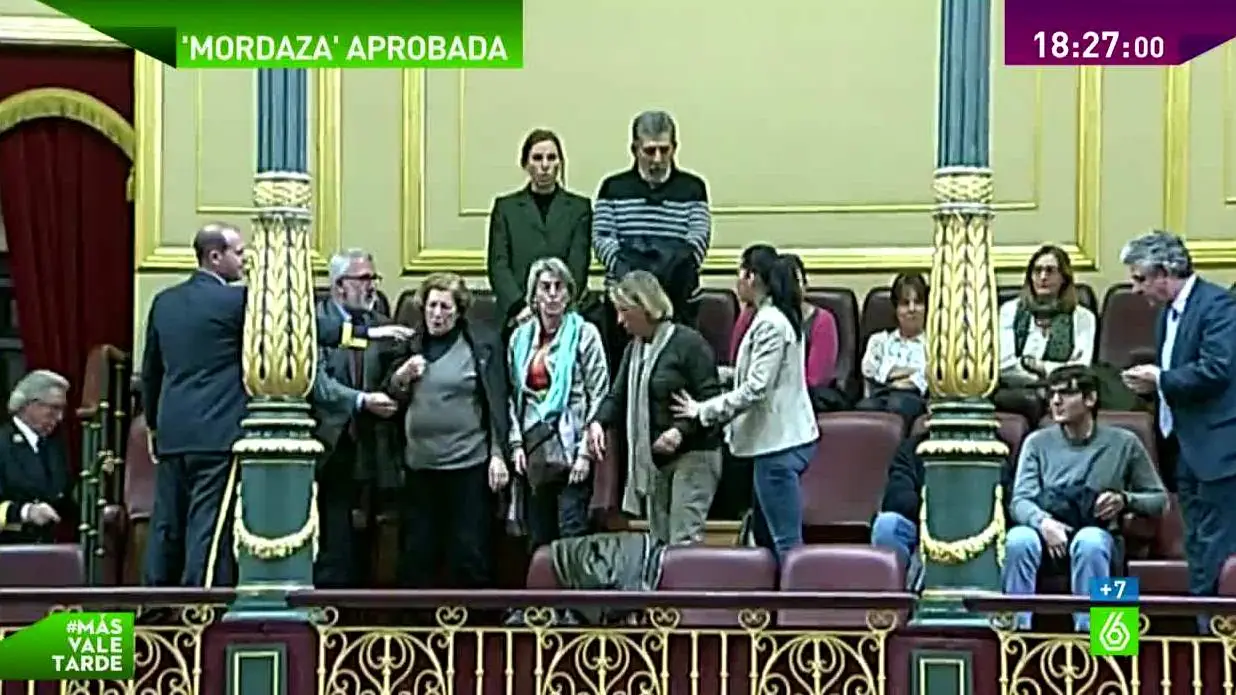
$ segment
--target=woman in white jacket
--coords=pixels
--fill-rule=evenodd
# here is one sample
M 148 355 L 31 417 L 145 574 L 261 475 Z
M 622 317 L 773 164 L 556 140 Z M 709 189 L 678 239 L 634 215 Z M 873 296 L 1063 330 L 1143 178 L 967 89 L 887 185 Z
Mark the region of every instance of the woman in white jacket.
M 674 408 L 680 417 L 696 418 L 704 425 L 725 424 L 726 438 L 733 456 L 753 459 L 753 471 L 755 536 L 758 543 L 773 550 L 781 563 L 788 551 L 802 544 L 802 507 L 801 476 L 813 458 L 818 440 L 818 429 L 807 388 L 804 371 L 804 339 L 800 289 L 794 262 L 767 245 L 754 245 L 743 251 L 736 291 L 744 302 L 758 309 L 738 349 L 732 389 L 700 403 L 681 393 Z

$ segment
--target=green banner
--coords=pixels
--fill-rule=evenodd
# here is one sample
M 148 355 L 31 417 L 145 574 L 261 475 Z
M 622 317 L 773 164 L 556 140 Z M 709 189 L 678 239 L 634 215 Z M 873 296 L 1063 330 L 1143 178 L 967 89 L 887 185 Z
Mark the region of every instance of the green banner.
M 135 673 L 135 647 L 134 612 L 64 612 L 53 614 L 30 626 L 7 636 L 0 643 L 0 681 L 131 680 Z
M 42 0 L 45 4 L 165 64 L 178 68 L 520 68 L 523 64 L 523 0 L 356 0 L 344 3 L 333 0 L 185 0 L 153 3 L 149 0 Z

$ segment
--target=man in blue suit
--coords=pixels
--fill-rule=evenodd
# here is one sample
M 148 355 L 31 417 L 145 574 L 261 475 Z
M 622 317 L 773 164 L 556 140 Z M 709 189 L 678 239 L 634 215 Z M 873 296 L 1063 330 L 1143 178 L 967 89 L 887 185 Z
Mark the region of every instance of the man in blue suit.
M 246 416 L 248 396 L 243 385 L 241 360 L 246 290 L 234 283 L 243 277 L 244 241 L 237 227 L 212 223 L 199 230 L 193 242 L 198 268 L 186 281 L 159 292 L 153 300 L 147 322 L 142 374 L 152 455 L 156 457 L 156 491 L 142 581 L 149 585 L 221 586 L 232 582 L 231 523 L 237 474 L 231 448 L 242 436 L 241 420 Z M 318 322 L 320 344 L 363 349 L 369 339 L 397 338 L 398 332 L 355 329 L 341 318 L 322 317 Z
M 1178 453 L 1175 469 L 1178 495 L 1185 526 L 1185 544 L 1191 593 L 1201 596 L 1215 596 L 1221 568 L 1228 557 L 1236 553 L 1236 420 L 1236 301 L 1227 290 L 1197 276 L 1183 239 L 1167 232 L 1155 231 L 1130 241 L 1122 251 L 1121 260 L 1128 268 L 1134 291 L 1163 306 L 1156 325 L 1157 363 L 1129 368 L 1122 376 L 1127 386 L 1140 393 L 1158 395 L 1158 425 L 1168 460 Z

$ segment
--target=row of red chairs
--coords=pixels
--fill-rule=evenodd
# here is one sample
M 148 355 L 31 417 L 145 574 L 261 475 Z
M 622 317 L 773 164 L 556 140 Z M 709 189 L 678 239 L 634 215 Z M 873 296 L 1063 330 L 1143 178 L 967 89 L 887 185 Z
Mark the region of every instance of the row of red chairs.
M 896 327 L 895 310 L 888 287 L 873 288 L 861 302 L 852 289 L 843 287 L 810 288 L 807 295 L 809 301 L 830 311 L 838 325 L 839 351 L 836 369 L 836 383 L 846 393 L 855 398 L 861 394 L 863 381 L 858 367 L 869 335 Z M 1095 292 L 1090 286 L 1082 284 L 1077 287 L 1081 304 L 1095 312 L 1099 319 L 1095 358 L 1124 368 L 1153 354 L 1156 309 L 1125 284 L 1111 286 L 1103 298 L 1101 312 Z M 727 363 L 733 328 L 740 309 L 735 294 L 727 289 L 704 289 L 701 294 L 697 326 L 711 344 L 721 363 Z M 478 291 L 471 311 L 469 320 L 496 325 L 499 320 L 493 296 L 486 291 Z M 1017 286 L 999 287 L 999 301 L 1004 302 L 1017 296 L 1021 288 Z M 409 289 L 400 294 L 394 306 L 395 316 L 416 291 Z

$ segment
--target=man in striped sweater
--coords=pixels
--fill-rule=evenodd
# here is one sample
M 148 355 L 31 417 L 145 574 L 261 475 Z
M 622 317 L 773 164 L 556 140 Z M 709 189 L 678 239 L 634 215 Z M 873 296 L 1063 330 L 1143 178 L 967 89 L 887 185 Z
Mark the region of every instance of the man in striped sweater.
M 645 111 L 633 120 L 631 150 L 635 160 L 632 168 L 610 176 L 602 182 L 594 204 L 593 245 L 597 257 L 605 267 L 608 286 L 633 270 L 650 271 L 657 277 L 674 305 L 674 320 L 693 326 L 695 321 L 692 299 L 698 290 L 700 270 L 711 240 L 711 220 L 706 183 L 699 176 L 676 168 L 674 160 L 677 144 L 676 123 L 665 111 Z M 615 368 L 627 340 L 612 306 L 607 302 L 605 337 L 612 364 Z

